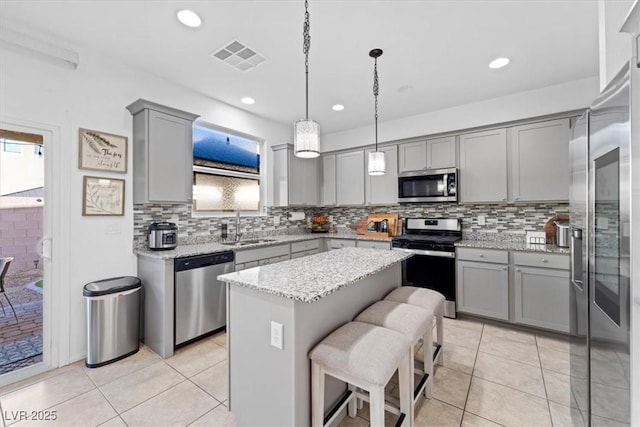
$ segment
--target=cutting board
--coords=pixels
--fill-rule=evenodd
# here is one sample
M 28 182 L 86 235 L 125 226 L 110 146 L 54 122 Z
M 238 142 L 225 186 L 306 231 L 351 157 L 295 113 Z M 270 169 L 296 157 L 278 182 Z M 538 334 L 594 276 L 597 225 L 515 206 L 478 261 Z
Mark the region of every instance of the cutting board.
M 369 224 L 372 222 L 378 222 L 387 219 L 389 224 L 389 232 L 372 232 L 365 230 L 365 235 L 372 237 L 389 237 L 397 235 L 398 214 L 390 213 L 373 213 L 368 215 L 367 224 Z
M 555 230 L 554 221 L 569 221 L 569 214 L 558 214 L 549 218 L 546 222 L 544 226 L 544 230 L 546 235 L 547 242 L 555 244 Z

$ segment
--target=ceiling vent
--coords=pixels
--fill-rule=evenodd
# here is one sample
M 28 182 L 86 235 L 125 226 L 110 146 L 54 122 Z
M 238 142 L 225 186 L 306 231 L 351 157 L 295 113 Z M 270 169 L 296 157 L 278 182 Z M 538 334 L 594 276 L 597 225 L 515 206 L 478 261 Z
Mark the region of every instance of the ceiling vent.
M 264 62 L 267 59 L 257 53 L 253 50 L 236 40 L 235 40 L 223 47 L 223 48 L 213 51 L 210 55 L 219 59 L 223 62 L 242 71 L 247 71 L 255 67 Z

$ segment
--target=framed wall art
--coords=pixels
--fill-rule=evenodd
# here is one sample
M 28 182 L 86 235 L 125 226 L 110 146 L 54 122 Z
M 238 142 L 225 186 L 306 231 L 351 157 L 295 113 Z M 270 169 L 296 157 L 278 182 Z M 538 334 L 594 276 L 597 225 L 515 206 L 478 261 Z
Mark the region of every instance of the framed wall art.
M 82 216 L 124 216 L 125 184 L 125 180 L 90 176 L 84 176 L 83 183 L 83 203 Z
M 79 131 L 79 168 L 84 169 L 123 173 L 127 173 L 127 137 L 91 130 L 81 128 Z

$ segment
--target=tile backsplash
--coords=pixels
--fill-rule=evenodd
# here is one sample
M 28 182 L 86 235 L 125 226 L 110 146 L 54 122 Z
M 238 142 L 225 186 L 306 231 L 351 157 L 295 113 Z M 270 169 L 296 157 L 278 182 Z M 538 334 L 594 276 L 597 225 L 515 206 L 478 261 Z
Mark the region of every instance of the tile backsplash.
M 305 221 L 291 221 L 288 213 L 304 211 L 306 216 L 317 215 L 331 216 L 339 232 L 350 232 L 347 226 L 362 218 L 366 218 L 369 213 L 382 212 L 398 213 L 401 218 L 410 217 L 448 217 L 461 219 L 464 238 L 482 240 L 524 240 L 527 231 L 542 231 L 547 219 L 554 215 L 569 212 L 569 203 L 492 204 L 465 204 L 435 203 L 431 204 L 409 204 L 386 206 L 354 207 L 330 207 L 308 208 L 266 207 L 266 216 L 242 216 L 240 220 L 240 230 L 245 237 L 269 234 L 287 234 L 300 232 L 305 225 Z M 191 205 L 138 204 L 134 206 L 134 245 L 146 244 L 146 229 L 150 223 L 160 221 L 169 221 L 177 224 L 179 242 L 218 239 L 221 232 L 221 224 L 227 223 L 230 238 L 235 234 L 235 215 L 220 217 L 192 217 Z M 479 225 L 477 219 L 484 215 L 485 225 Z M 275 216 L 281 217 L 279 224 L 275 226 L 274 221 Z

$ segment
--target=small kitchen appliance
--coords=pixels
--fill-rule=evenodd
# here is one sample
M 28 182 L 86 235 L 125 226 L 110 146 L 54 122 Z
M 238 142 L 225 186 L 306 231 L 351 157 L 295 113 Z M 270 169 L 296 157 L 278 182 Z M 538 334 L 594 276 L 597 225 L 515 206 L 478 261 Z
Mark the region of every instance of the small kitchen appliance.
M 444 317 L 456 318 L 455 298 L 456 280 L 455 243 L 462 238 L 461 224 L 459 219 L 430 218 L 405 218 L 405 234 L 392 238 L 392 249 L 415 254 L 402 263 L 402 285 L 428 288 L 439 292 L 446 297 Z
M 169 222 L 153 222 L 148 229 L 148 241 L 149 249 L 154 250 L 167 250 L 174 249 L 177 245 L 177 227 L 175 223 Z
M 555 227 L 555 239 L 557 247 L 562 247 L 569 248 L 570 232 L 570 225 L 569 221 L 557 221 L 554 223 Z

